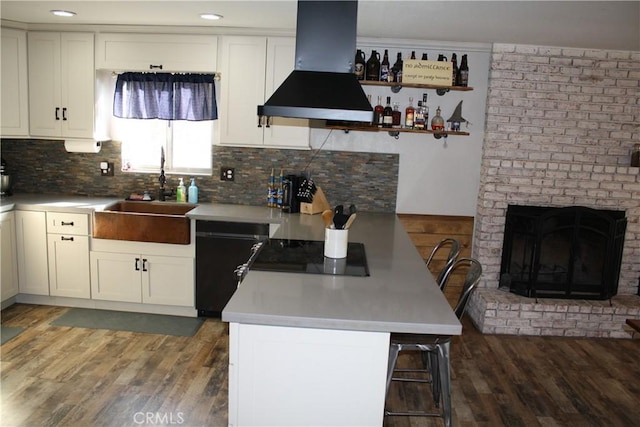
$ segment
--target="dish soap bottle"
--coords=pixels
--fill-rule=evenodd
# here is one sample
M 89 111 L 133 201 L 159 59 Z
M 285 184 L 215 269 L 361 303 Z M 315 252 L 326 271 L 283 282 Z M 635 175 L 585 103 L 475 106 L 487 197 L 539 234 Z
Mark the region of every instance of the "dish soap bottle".
M 179 184 L 177 188 L 176 197 L 176 201 L 179 202 L 186 202 L 186 188 L 183 181 L 183 177 L 179 179 Z
M 188 202 L 191 203 L 197 203 L 198 201 L 198 188 L 195 183 L 195 178 L 191 178 L 191 183 L 188 189 Z

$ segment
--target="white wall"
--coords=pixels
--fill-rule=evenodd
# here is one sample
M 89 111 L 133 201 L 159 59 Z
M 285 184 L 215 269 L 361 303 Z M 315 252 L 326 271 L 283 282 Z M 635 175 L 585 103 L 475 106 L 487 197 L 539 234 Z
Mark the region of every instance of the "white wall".
M 452 136 L 438 140 L 429 134 L 417 134 L 401 133 L 396 141 L 385 132 L 356 132 L 330 131 L 323 129 L 311 129 L 311 144 L 314 149 L 332 150 L 399 153 L 400 159 L 396 212 L 403 213 L 474 216 L 476 209 L 482 149 L 485 126 L 485 115 L 491 46 L 482 44 L 425 42 L 388 40 L 382 42 L 374 40 L 359 40 L 358 48 L 363 49 L 367 60 L 373 48 L 382 54 L 387 47 L 392 65 L 397 54 L 401 50 L 403 59 L 409 58 L 411 51 L 415 49 L 418 60 L 427 51 L 430 60 L 435 60 L 440 52 L 449 58 L 454 51 L 457 55 L 459 64 L 462 54 L 467 54 L 470 71 L 469 86 L 474 87 L 473 92 L 451 91 L 443 96 L 438 96 L 435 90 L 404 88 L 395 94 L 387 87 L 364 86 L 365 93 L 372 95 L 372 104 L 377 103 L 377 95 L 383 95 L 383 105 L 387 96 L 391 96 L 391 102 L 399 102 L 403 114 L 411 96 L 415 107 L 423 92 L 428 93 L 428 104 L 430 108 L 430 120 L 439 105 L 445 120 L 449 118 L 459 101 L 463 101 L 462 116 L 471 123 L 466 129 L 463 123 L 461 130 L 470 132 L 471 136 Z

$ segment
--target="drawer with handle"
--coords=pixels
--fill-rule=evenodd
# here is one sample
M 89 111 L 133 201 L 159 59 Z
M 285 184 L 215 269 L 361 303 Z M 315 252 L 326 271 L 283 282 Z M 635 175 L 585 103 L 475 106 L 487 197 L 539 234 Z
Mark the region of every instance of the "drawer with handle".
M 87 214 L 64 213 L 56 212 L 47 212 L 47 233 L 58 233 L 70 235 L 89 235 L 89 215 Z

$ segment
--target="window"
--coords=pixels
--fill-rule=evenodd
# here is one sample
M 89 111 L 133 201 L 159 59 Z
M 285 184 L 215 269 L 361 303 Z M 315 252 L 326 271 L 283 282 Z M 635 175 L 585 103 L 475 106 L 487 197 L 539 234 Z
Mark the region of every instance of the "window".
M 214 131 L 214 121 L 174 121 L 154 119 L 143 120 L 121 119 L 114 119 L 122 144 L 122 171 L 159 173 L 161 154 L 160 146 L 164 148 L 165 154 L 165 173 L 181 173 L 193 175 L 212 175 L 212 146 Z
M 217 114 L 215 83 L 212 75 L 191 74 L 145 73 L 123 73 L 116 78 L 113 101 L 113 125 L 122 143 L 122 167 L 123 171 L 148 172 L 158 172 L 160 168 L 161 147 L 165 149 L 165 173 L 205 174 L 212 175 L 212 146 Z

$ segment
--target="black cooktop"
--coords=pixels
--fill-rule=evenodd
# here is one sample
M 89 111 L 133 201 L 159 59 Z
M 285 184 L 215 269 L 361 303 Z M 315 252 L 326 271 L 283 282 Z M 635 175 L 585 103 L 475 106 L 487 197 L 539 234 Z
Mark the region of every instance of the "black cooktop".
M 363 243 L 348 242 L 347 257 L 340 259 L 329 258 L 324 256 L 324 241 L 318 241 L 283 239 L 268 239 L 263 244 L 257 256 L 251 265 L 250 270 L 271 271 L 354 276 L 369 276 L 364 247 Z

